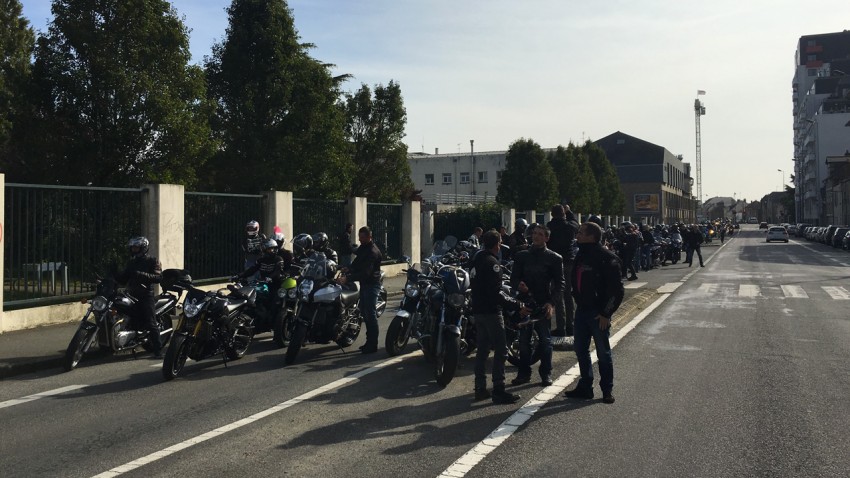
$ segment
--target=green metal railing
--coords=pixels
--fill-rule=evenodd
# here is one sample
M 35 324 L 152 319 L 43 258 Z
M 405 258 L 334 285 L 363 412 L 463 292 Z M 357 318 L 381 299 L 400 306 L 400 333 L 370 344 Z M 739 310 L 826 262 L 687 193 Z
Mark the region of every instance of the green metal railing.
M 402 257 L 402 204 L 368 203 L 367 208 L 367 222 L 373 233 L 373 240 L 383 253 L 386 262 L 394 262 Z
M 313 234 L 320 232 L 325 232 L 331 240 L 331 244 L 335 246 L 335 239 L 344 229 L 346 223 L 345 210 L 345 200 L 324 200 L 300 199 L 294 198 L 293 203 L 293 228 L 294 234 L 304 233 Z

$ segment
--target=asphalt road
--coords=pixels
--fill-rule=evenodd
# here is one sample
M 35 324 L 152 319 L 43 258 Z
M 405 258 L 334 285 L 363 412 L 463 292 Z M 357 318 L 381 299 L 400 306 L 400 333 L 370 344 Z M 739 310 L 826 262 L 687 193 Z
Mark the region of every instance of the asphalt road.
M 90 359 L 70 374 L 39 373 L 4 380 L 0 389 L 0 468 L 4 477 L 177 476 L 373 476 L 378 477 L 495 476 L 846 476 L 850 464 L 847 444 L 849 378 L 844 371 L 850 327 L 845 311 L 850 296 L 844 288 L 850 255 L 811 243 L 764 244 L 764 233 L 749 228 L 722 247 L 705 247 L 706 269 L 679 264 L 641 274 L 639 281 L 629 283 L 629 296 L 648 293 L 655 310 L 630 312 L 616 324 L 615 404 L 564 399 L 560 390 L 572 387 L 575 359 L 571 352 L 555 352 L 556 385 L 545 390 L 535 383 L 512 388 L 524 397 L 517 405 L 501 406 L 472 401 L 472 358 L 464 361 L 457 377 L 446 389 L 437 386 L 423 357 L 416 351 L 390 361 L 382 349 L 375 355 L 346 354 L 331 346 L 308 346 L 293 366 L 283 367 L 283 354 L 266 338 L 253 344 L 244 359 L 224 365 L 216 360 L 189 363 L 179 379 L 163 383 L 158 362 L 148 356 Z M 394 313 L 390 309 L 381 320 L 382 333 Z

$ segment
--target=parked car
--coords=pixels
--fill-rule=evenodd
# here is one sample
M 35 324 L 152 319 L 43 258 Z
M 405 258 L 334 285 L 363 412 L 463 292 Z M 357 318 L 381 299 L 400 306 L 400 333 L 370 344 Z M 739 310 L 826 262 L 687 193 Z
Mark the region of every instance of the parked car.
M 768 223 L 766 222 L 761 222 L 759 225 L 759 229 L 768 229 Z
M 800 223 L 798 224 L 797 225 L 797 234 L 795 234 L 799 237 L 805 237 L 805 233 L 807 229 L 808 228 L 813 226 L 810 224 L 804 223 Z
M 829 225 L 822 238 L 820 242 L 827 245 L 831 245 L 832 238 L 836 230 L 842 226 L 836 225 Z
M 773 226 L 768 229 L 766 238 L 766 242 L 778 241 L 789 242 L 789 238 L 787 230 L 781 226 Z
M 845 235 L 843 239 L 842 240 L 842 249 L 846 250 L 850 250 L 850 229 Z
M 789 235 L 793 235 L 796 236 L 797 230 L 797 226 L 794 224 L 788 224 L 790 225 L 786 226 L 786 230 L 788 231 Z
M 839 248 L 843 247 L 843 240 L 847 232 L 850 231 L 850 228 L 846 227 L 842 227 L 837 229 L 833 235 L 830 245 L 835 248 Z

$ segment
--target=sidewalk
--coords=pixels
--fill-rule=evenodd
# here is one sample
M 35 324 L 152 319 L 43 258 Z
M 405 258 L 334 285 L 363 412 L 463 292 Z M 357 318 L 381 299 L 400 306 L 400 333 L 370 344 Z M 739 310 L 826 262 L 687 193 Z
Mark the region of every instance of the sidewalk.
M 70 323 L 40 327 L 32 329 L 9 332 L 0 334 L 0 380 L 17 375 L 52 369 L 60 370 L 65 351 L 79 325 L 81 317 Z M 395 300 L 400 299 L 406 279 L 404 273 L 385 279 L 384 285 L 388 292 L 389 306 L 396 306 Z

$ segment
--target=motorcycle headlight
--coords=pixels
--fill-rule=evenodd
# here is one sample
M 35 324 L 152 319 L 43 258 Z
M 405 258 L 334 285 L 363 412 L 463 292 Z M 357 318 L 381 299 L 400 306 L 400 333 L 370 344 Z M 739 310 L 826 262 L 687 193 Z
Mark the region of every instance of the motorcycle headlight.
M 283 288 L 279 288 L 277 292 L 278 297 L 281 298 L 285 298 L 287 295 L 287 290 Z
M 288 290 L 288 297 L 292 299 L 295 299 L 297 295 L 297 292 L 295 288 L 293 288 Z
M 101 296 L 96 296 L 91 302 L 91 306 L 93 311 L 98 312 L 102 312 L 106 310 L 108 306 L 108 302 L 105 298 Z
M 188 318 L 192 318 L 198 315 L 202 308 L 201 304 L 198 304 L 194 298 L 190 303 L 184 304 L 183 310 L 186 317 Z
M 419 289 L 417 284 L 415 283 L 407 283 L 405 286 L 405 294 L 407 297 L 414 298 L 418 296 L 419 294 Z
M 314 285 L 313 281 L 309 279 L 304 279 L 298 288 L 298 293 L 302 296 L 308 296 L 312 290 Z
M 464 295 L 460 293 L 453 293 L 448 296 L 447 300 L 450 305 L 454 307 L 461 307 L 464 302 Z

